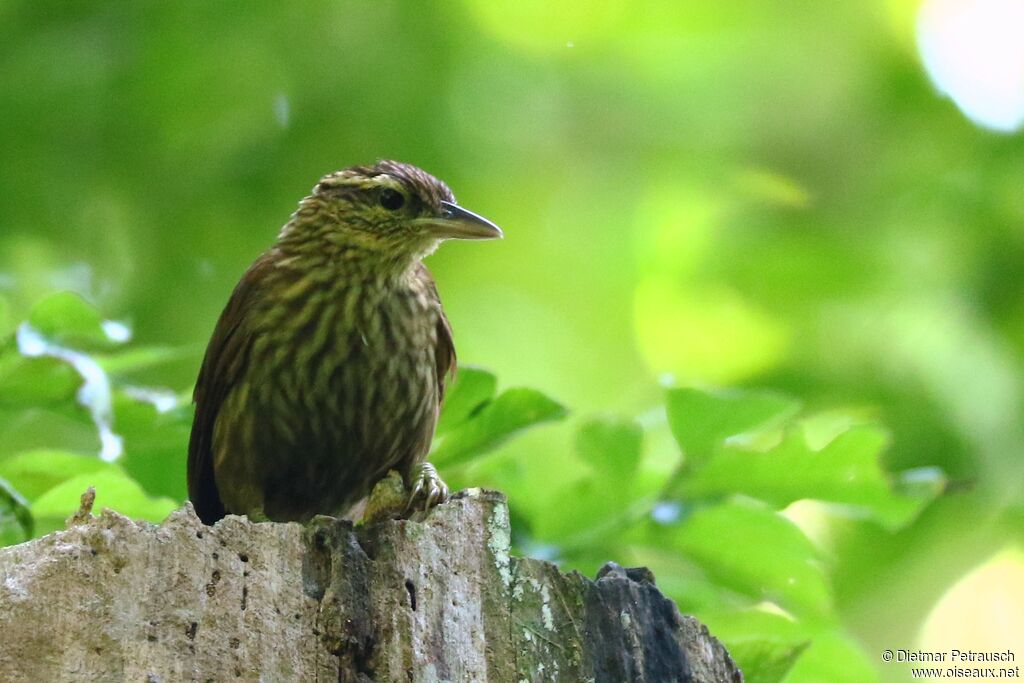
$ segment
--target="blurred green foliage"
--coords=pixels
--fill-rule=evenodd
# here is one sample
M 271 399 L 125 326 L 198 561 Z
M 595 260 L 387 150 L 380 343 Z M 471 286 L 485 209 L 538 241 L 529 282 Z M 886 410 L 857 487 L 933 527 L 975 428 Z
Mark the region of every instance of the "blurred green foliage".
M 519 549 L 592 573 L 604 560 L 651 565 L 661 586 L 724 639 L 755 681 L 870 681 L 884 675 L 875 652 L 912 643 L 922 619 L 947 587 L 986 556 L 1022 536 L 1024 467 L 1024 141 L 975 128 L 930 86 L 914 50 L 914 0 L 764 3 L 514 1 L 250 3 L 9 1 L 0 4 L 0 362 L 0 523 L 5 543 L 22 538 L 31 510 L 37 534 L 59 527 L 88 481 L 99 481 L 97 502 L 152 521 L 182 500 L 189 389 L 214 322 L 234 283 L 321 174 L 384 156 L 416 163 L 449 182 L 463 203 L 503 226 L 502 243 L 445 245 L 431 260 L 464 363 L 493 369 L 465 371 L 450 395 L 434 453 L 451 485 L 488 485 L 508 492 Z M 14 338 L 23 319 L 39 334 Z M 527 424 L 554 421 L 509 440 Z M 947 476 L 951 493 L 934 500 Z

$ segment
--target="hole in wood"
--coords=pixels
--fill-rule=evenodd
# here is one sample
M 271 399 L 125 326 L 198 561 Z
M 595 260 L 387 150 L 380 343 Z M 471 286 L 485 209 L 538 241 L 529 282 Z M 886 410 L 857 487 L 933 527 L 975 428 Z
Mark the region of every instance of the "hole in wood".
M 416 611 L 417 607 L 416 594 L 416 590 L 415 586 L 411 580 L 406 579 L 405 583 L 405 587 L 409 595 L 411 610 Z

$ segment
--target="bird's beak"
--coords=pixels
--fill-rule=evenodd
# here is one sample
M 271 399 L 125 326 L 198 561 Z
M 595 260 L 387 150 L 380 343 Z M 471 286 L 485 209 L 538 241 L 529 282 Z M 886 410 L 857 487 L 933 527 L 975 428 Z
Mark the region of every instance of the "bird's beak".
M 416 221 L 425 227 L 430 234 L 440 239 L 497 239 L 503 237 L 503 233 L 499 227 L 490 221 L 453 203 L 441 201 L 441 213 L 437 217 L 421 218 Z

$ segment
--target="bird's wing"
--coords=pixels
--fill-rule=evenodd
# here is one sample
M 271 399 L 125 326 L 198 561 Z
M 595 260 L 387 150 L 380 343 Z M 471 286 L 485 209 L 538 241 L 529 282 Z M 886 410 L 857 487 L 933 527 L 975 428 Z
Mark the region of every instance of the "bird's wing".
M 456 356 L 451 326 L 442 309 L 441 310 L 437 326 L 436 368 L 438 380 L 439 404 L 443 401 L 447 380 L 454 377 L 457 367 Z
M 433 303 L 437 306 L 439 313 L 436 332 L 437 340 L 435 351 L 435 358 L 438 387 L 438 406 L 443 400 L 447 380 L 455 374 L 457 362 L 452 331 L 449 322 L 443 311 L 435 282 L 426 267 L 420 264 L 419 269 L 419 277 L 425 282 L 427 295 Z
M 248 353 L 252 338 L 244 326 L 245 316 L 257 293 L 257 284 L 274 262 L 269 251 L 254 262 L 235 288 L 229 301 L 219 318 L 205 355 L 193 394 L 196 410 L 189 445 L 187 480 L 189 497 L 200 519 L 209 525 L 226 515 L 217 489 L 213 467 L 213 440 L 215 423 L 221 406 L 229 391 L 239 380 L 248 362 Z

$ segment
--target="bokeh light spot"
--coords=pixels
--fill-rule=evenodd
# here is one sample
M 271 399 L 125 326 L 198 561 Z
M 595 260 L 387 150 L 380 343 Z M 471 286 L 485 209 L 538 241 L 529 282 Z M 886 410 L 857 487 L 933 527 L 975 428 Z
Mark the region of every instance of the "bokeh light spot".
M 1008 647 L 1019 656 L 1024 652 L 1024 548 L 1012 546 L 999 553 L 970 572 L 949 589 L 938 602 L 926 620 L 919 637 L 919 648 L 931 651 L 947 651 L 952 648 L 990 651 Z
M 1019 129 L 1024 122 L 1024 42 L 1021 38 L 1021 31 L 1024 26 L 1024 0 L 927 0 L 921 7 L 918 17 L 918 45 L 927 72 L 939 90 L 950 97 L 966 116 L 979 125 L 999 131 L 1010 132 Z

